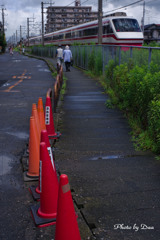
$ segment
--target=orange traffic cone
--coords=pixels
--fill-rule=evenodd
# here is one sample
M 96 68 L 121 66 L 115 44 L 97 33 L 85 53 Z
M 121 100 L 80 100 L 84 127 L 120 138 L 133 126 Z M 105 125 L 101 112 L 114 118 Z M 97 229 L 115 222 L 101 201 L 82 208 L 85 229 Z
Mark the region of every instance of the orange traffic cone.
M 41 96 L 38 101 L 38 109 L 37 107 L 39 119 L 41 130 L 46 130 L 45 121 L 44 117 L 43 102 Z
M 40 144 L 41 130 L 39 119 L 37 108 L 35 103 L 33 103 L 32 106 L 32 116 L 34 116 L 36 124 L 36 126 L 39 138 L 39 142 Z
M 51 160 L 48 153 L 47 147 L 45 142 L 41 142 L 40 145 L 40 160 L 41 158 L 40 165 L 40 206 L 33 206 L 31 207 L 32 215 L 34 219 L 36 226 L 41 227 L 47 226 L 55 224 L 56 221 L 57 211 L 58 190 L 57 177 L 52 165 Z
M 30 117 L 30 130 L 29 147 L 29 168 L 27 174 L 28 177 L 36 177 L 36 179 L 39 175 L 39 158 L 40 154 L 39 147 L 39 141 L 36 126 L 35 119 L 34 117 Z
M 46 130 L 42 130 L 44 131 L 41 131 L 41 142 L 45 142 L 47 147 L 47 149 L 49 154 L 53 169 L 55 172 L 55 177 L 56 175 L 55 182 L 56 180 L 56 185 L 58 185 L 58 179 L 55 166 L 53 155 L 49 140 L 48 135 Z M 40 197 L 40 177 L 39 180 L 39 185 L 37 186 L 30 186 L 30 188 L 29 189 L 34 199 L 35 200 L 39 201 Z
M 61 239 L 70 240 L 79 240 L 81 239 L 77 221 L 77 217 L 75 213 L 73 202 L 72 198 L 69 184 L 67 175 L 63 174 L 60 177 L 59 187 L 58 198 L 57 218 L 56 225 L 55 240 L 63 240 Z
M 53 116 L 51 102 L 50 98 L 48 95 L 46 98 L 45 113 L 45 120 L 46 128 L 48 133 L 48 137 L 53 139 L 57 139 L 59 138 L 61 134 L 59 132 L 55 132 L 55 130 Z

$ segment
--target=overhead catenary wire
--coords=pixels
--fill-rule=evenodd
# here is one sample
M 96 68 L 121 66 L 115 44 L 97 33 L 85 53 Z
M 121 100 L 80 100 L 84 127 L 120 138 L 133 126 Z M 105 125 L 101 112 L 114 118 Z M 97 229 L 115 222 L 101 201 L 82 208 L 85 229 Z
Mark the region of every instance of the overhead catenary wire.
M 105 12 L 105 14 L 108 13 L 122 9 L 133 5 L 141 2 L 145 0 L 139 0 L 137 1 L 132 3 L 124 6 L 122 7 L 117 8 L 109 11 Z

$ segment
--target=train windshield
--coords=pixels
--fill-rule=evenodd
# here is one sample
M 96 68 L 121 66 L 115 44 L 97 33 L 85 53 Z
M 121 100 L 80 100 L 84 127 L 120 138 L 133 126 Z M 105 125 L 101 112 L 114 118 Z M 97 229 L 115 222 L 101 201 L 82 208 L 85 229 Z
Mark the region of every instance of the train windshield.
M 120 19 L 113 19 L 113 23 L 117 32 L 141 32 L 141 30 L 138 23 L 136 19 L 122 18 L 118 18 Z

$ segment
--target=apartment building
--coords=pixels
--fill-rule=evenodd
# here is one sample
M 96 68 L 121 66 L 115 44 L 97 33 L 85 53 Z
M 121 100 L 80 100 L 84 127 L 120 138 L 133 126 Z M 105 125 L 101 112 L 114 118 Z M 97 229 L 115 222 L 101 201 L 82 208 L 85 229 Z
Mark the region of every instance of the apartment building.
M 98 17 L 98 12 L 93 12 L 91 6 L 82 6 L 80 5 L 80 1 L 76 0 L 75 2 L 75 6 L 63 6 L 65 7 L 59 6 L 49 6 L 47 9 L 47 22 L 45 26 L 45 33 L 47 33 L 70 27 L 97 19 Z

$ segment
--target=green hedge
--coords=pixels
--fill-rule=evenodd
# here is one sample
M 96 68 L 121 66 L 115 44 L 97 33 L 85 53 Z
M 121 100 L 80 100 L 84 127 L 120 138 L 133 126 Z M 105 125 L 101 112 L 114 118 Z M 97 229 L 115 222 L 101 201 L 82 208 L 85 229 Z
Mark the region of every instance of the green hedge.
M 137 138 L 144 142 L 140 144 L 146 147 L 144 148 L 149 148 L 158 153 L 160 153 L 160 68 L 158 65 L 151 63 L 150 67 L 146 66 L 139 67 L 132 64 L 132 60 L 130 60 L 128 64 L 122 64 L 117 67 L 112 59 L 106 67 L 105 76 L 104 81 L 108 89 L 111 88 L 114 92 L 115 97 L 120 108 L 122 109 L 136 121 L 141 125 L 136 127 L 142 129 Z
M 3 54 L 5 51 L 5 49 L 7 45 L 6 41 L 5 34 L 0 34 L 0 45 L 2 48 L 2 50 L 1 50 Z
M 102 53 L 102 49 L 100 48 L 93 48 L 90 54 L 89 53 L 88 68 L 91 72 L 92 71 L 95 76 L 99 76 L 102 75 L 103 67 Z

